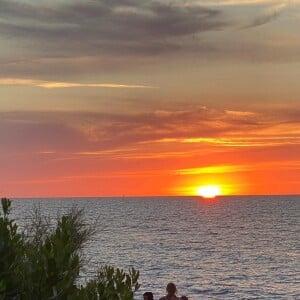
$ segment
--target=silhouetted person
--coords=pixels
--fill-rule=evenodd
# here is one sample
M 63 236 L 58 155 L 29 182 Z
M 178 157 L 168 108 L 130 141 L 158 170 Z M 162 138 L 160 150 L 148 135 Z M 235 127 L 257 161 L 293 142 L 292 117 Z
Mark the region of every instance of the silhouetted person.
M 146 292 L 143 294 L 144 300 L 153 300 L 153 293 L 151 292 Z
M 176 285 L 173 283 L 168 283 L 167 288 L 166 286 L 167 295 L 159 299 L 162 300 L 179 300 L 181 299 L 176 296 L 177 290 Z

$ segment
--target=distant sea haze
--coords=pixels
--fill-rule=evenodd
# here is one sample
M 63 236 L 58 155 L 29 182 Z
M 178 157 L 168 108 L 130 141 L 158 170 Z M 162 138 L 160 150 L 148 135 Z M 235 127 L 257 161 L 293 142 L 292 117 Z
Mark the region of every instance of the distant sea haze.
M 62 214 L 74 206 L 85 208 L 86 222 L 93 223 L 97 220 L 97 232 L 84 250 L 89 260 L 83 274 L 83 278 L 93 276 L 97 266 L 108 264 L 126 269 L 133 266 L 139 270 L 141 287 L 135 299 L 142 299 L 142 294 L 146 291 L 152 291 L 156 299 L 164 295 L 167 283 L 171 281 L 177 285 L 179 295 L 186 295 L 191 299 L 286 299 L 300 299 L 300 196 L 234 196 L 207 200 L 197 197 L 104 198 L 22 199 L 13 200 L 12 214 L 20 224 L 26 224 L 34 206 L 38 204 L 42 213 L 56 218 L 58 212 Z

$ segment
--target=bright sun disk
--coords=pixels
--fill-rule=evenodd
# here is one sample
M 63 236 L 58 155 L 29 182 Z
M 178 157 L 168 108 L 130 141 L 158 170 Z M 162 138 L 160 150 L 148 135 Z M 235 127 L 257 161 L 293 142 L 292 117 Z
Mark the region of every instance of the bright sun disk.
M 209 185 L 205 186 L 201 186 L 196 189 L 196 194 L 205 198 L 213 198 L 219 195 L 220 195 L 220 187 L 215 185 Z

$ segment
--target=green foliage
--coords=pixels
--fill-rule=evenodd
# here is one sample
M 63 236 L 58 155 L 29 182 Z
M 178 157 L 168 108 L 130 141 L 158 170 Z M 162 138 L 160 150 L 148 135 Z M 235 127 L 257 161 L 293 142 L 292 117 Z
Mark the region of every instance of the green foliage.
M 42 300 L 51 299 L 62 300 L 66 299 L 109 300 L 132 300 L 134 293 L 139 289 L 138 278 L 140 273 L 132 267 L 127 274 L 121 269 L 105 266 L 98 271 L 97 277 L 80 286 L 77 285 L 80 269 L 83 263 L 82 249 L 87 240 L 93 233 L 93 229 L 84 224 L 82 210 L 74 209 L 67 215 L 61 217 L 57 222 L 56 228 L 51 230 L 49 224 L 44 223 L 40 213 L 36 211 L 33 217 L 31 226 L 20 234 L 14 220 L 9 219 L 11 201 L 5 198 L 1 200 L 3 214 L 0 215 L 0 300 L 16 299 L 25 300 L 38 299 Z
M 1 200 L 3 215 L 4 216 L 0 215 L 0 286 L 1 296 L 4 292 L 7 296 L 7 299 L 13 299 L 17 293 L 17 288 L 20 284 L 21 278 L 15 274 L 19 271 L 22 259 L 22 255 L 24 250 L 23 246 L 23 241 L 21 235 L 17 231 L 17 226 L 14 221 L 9 219 L 9 215 L 11 203 L 8 199 L 4 198 Z
M 132 268 L 129 270 L 129 274 L 126 274 L 123 270 L 119 269 L 115 269 L 110 266 L 106 266 L 99 270 L 97 279 L 98 279 L 96 286 L 99 296 L 100 294 L 100 299 L 109 299 L 113 300 L 120 299 L 129 300 L 133 299 L 134 292 L 138 290 L 140 286 L 139 286 L 138 282 L 139 272 Z

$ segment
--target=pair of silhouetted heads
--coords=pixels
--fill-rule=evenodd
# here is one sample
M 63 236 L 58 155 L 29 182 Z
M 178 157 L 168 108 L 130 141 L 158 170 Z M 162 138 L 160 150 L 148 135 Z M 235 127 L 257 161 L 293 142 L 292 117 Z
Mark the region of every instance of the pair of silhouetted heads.
M 185 296 L 183 296 L 180 298 L 176 296 L 177 290 L 176 285 L 173 283 L 168 283 L 167 288 L 166 286 L 167 295 L 159 299 L 162 300 L 187 300 L 189 299 Z M 153 295 L 151 292 L 147 292 L 143 294 L 144 298 L 144 300 L 154 300 Z

